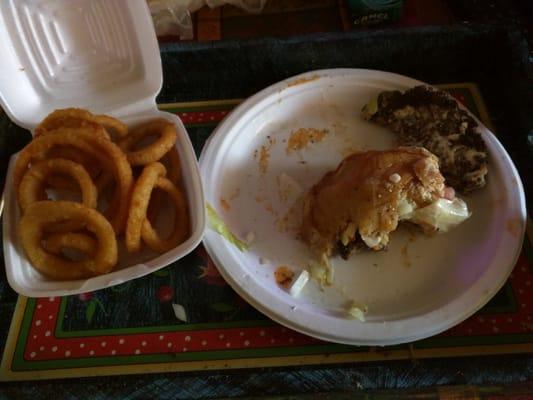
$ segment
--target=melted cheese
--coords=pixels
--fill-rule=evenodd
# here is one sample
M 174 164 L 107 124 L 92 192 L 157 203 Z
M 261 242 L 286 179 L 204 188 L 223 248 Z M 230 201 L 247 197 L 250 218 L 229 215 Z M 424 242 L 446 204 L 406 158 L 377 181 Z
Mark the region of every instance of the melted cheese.
M 355 232 L 359 233 L 366 245 L 376 250 L 383 248 L 388 242 L 390 233 L 396 229 L 401 216 L 409 212 L 404 203 L 405 199 L 418 206 L 425 206 L 443 194 L 444 180 L 438 169 L 438 161 L 432 154 L 421 148 L 399 148 L 387 151 L 372 151 L 354 154 L 345 159 L 336 170 L 328 173 L 309 192 L 304 202 L 304 218 L 301 230 L 302 237 L 320 257 L 323 253 L 329 256 L 339 240 L 346 244 L 355 238 Z M 400 180 L 395 183 L 390 181 L 389 177 L 395 174 L 400 175 Z

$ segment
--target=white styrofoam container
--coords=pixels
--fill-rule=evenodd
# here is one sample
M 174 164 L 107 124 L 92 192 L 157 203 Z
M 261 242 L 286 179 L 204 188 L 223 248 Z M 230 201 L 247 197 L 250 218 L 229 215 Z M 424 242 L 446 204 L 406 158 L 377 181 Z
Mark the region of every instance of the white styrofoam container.
M 84 280 L 68 281 L 56 281 L 48 279 L 33 268 L 26 258 L 18 239 L 17 230 L 19 211 L 12 183 L 12 168 L 17 155 L 10 160 L 4 192 L 3 242 L 5 263 L 8 281 L 11 287 L 20 294 L 35 297 L 70 295 L 105 288 L 146 275 L 163 267 L 186 255 L 200 243 L 205 227 L 205 213 L 204 200 L 198 165 L 190 139 L 178 116 L 157 110 L 156 97 L 162 86 L 162 69 L 158 45 L 146 0 L 103 0 L 81 1 L 55 0 L 2 0 L 0 6 L 0 105 L 15 123 L 32 131 L 43 118 L 55 109 L 70 107 L 85 108 L 96 114 L 104 113 L 120 119 L 130 126 L 154 118 L 163 118 L 173 122 L 178 132 L 177 149 L 181 159 L 183 179 L 191 216 L 191 235 L 188 240 L 169 252 L 160 255 L 146 251 L 133 256 L 120 249 L 120 261 L 116 269 L 108 274 Z

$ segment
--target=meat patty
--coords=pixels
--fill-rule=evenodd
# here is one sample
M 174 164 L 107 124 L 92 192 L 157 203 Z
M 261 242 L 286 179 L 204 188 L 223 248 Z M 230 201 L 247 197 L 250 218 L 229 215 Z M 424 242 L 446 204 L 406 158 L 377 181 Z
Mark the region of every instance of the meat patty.
M 404 92 L 396 91 L 387 91 L 380 93 L 377 99 L 370 102 L 363 109 L 363 117 L 368 120 L 390 129 L 398 135 L 400 146 L 417 146 L 426 148 L 439 158 L 440 169 L 448 184 L 457 190 L 464 193 L 483 187 L 486 179 L 488 159 L 486 146 L 478 130 L 478 124 L 466 111 L 460 108 L 455 100 L 448 94 L 428 86 L 417 86 Z

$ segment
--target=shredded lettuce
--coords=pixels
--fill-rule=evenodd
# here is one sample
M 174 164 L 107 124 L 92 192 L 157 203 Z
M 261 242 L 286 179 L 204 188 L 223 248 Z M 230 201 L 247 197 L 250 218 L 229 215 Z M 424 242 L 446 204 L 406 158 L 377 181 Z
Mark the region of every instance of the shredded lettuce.
M 356 300 L 354 300 L 349 303 L 346 311 L 349 316 L 349 317 L 354 318 L 361 321 L 361 322 L 365 322 L 365 314 L 367 313 L 368 309 L 366 305 L 355 301 Z
M 327 271 L 325 266 L 313 260 L 310 260 L 309 265 L 309 270 L 311 277 L 317 281 L 321 286 L 325 286 L 327 279 Z
M 308 271 L 304 269 L 300 273 L 296 279 L 294 279 L 292 284 L 290 287 L 289 292 L 293 297 L 297 297 L 303 289 L 309 280 L 309 276 L 310 276 Z
M 378 100 L 377 98 L 373 98 L 364 106 L 362 110 L 363 116 L 366 119 L 370 119 L 378 110 Z
M 248 248 L 247 244 L 240 240 L 232 233 L 224 222 L 208 202 L 206 207 L 207 211 L 207 215 L 210 226 L 218 233 L 231 243 L 237 247 L 240 251 L 245 252 Z
M 455 200 L 440 199 L 432 203 L 428 206 L 415 210 L 406 218 L 415 223 L 424 226 L 428 226 L 437 231 L 446 232 L 453 228 L 465 220 L 471 215 L 465 202 L 458 198 L 453 199 Z

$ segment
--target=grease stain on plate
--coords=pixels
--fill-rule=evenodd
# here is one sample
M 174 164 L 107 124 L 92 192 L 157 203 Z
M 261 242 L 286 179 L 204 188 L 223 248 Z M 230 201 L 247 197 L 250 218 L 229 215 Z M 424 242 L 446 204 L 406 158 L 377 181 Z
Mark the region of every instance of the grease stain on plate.
M 513 237 L 518 238 L 520 237 L 521 233 L 522 219 L 518 217 L 516 218 L 511 218 L 507 220 L 506 225 L 506 229 Z
M 259 168 L 260 172 L 263 174 L 267 173 L 272 147 L 276 144 L 276 140 L 270 136 L 267 136 L 267 143 L 262 145 L 259 150 L 254 150 L 254 159 L 258 158 Z
M 287 88 L 296 86 L 310 82 L 320 79 L 320 75 L 311 75 L 313 76 L 299 78 L 292 81 L 287 84 Z
M 231 204 L 235 198 L 239 196 L 240 192 L 240 189 L 241 188 L 237 187 L 226 197 L 221 196 L 220 199 L 220 204 L 224 212 L 229 212 L 231 209 Z

